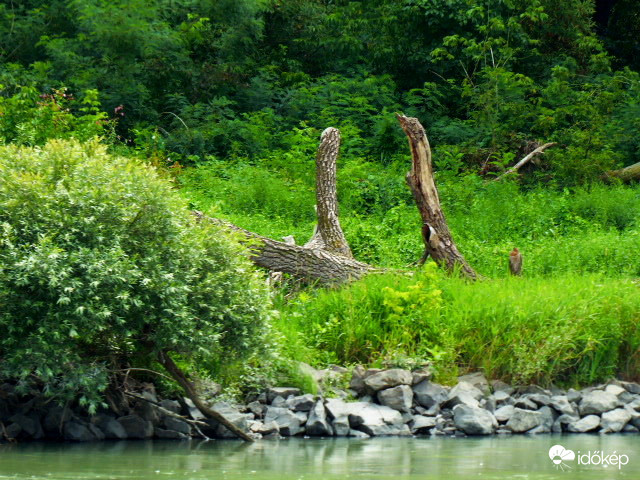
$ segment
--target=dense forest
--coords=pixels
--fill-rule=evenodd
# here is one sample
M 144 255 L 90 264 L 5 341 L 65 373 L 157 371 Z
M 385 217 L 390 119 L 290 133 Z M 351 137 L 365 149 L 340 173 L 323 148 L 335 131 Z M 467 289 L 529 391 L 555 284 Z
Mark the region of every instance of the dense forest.
M 640 369 L 640 255 L 640 188 L 612 173 L 640 162 L 640 2 L 633 0 L 217 0 L 8 0 L 0 3 L 0 172 L 6 180 L 0 190 L 0 337 L 1 375 L 26 382 L 35 377 L 56 395 L 82 395 L 84 404 L 95 407 L 118 366 L 158 368 L 152 352 L 174 350 L 182 369 L 223 382 L 229 396 L 283 381 L 314 391 L 313 382 L 297 369 L 297 360 L 314 365 L 431 365 L 442 382 L 479 367 L 489 376 L 515 382 L 585 384 L 615 376 L 638 379 Z M 312 237 L 315 221 L 315 157 L 321 132 L 329 127 L 339 128 L 342 138 L 337 184 L 342 226 L 355 259 L 390 270 L 338 288 L 319 288 L 288 279 L 269 289 L 250 265 L 227 257 L 244 257 L 234 240 L 212 227 L 191 234 L 184 212 L 196 209 L 275 240 L 292 234 L 300 245 Z M 431 263 L 414 268 L 422 253 L 421 222 L 404 177 L 411 164 L 407 142 L 395 112 L 418 118 L 428 133 L 442 206 L 458 248 L 483 278 L 475 283 L 444 272 Z M 506 180 L 493 180 L 534 149 L 550 141 L 556 144 Z M 524 254 L 523 278 L 510 278 L 506 259 L 515 246 Z M 119 281 L 111 285 L 104 264 Z M 65 379 L 70 364 L 80 373 Z M 70 193 L 58 197 L 60 181 Z M 135 205 L 146 206 L 140 221 Z

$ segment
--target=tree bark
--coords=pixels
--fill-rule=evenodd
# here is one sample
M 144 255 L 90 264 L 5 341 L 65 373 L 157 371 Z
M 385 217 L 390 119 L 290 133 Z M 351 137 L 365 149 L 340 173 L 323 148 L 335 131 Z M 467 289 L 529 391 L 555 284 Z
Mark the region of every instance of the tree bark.
M 412 167 L 406 178 L 423 221 L 422 233 L 425 246 L 425 253 L 420 262 L 424 262 L 430 254 L 434 261 L 451 272 L 459 271 L 464 275 L 472 279 L 477 279 L 478 275 L 459 252 L 453 240 L 440 205 L 439 197 L 433 176 L 431 152 L 429 143 L 423 127 L 416 118 L 397 115 L 398 120 L 408 139 L 412 157 Z
M 341 139 L 339 130 L 334 128 L 328 128 L 321 134 L 321 141 L 316 158 L 316 178 L 317 226 L 312 237 L 304 247 L 322 250 L 347 257 L 352 258 L 352 253 L 345 237 L 339 221 L 336 180 L 337 164 Z
M 550 142 L 540 146 L 528 154 L 512 167 L 501 175 L 494 179 L 498 181 L 509 175 L 517 172 L 521 167 L 527 163 L 537 155 L 543 153 L 545 149 L 558 145 L 554 142 Z
M 299 279 L 310 282 L 317 282 L 321 284 L 336 284 L 358 279 L 366 274 L 381 270 L 370 265 L 345 256 L 329 252 L 319 248 L 310 248 L 277 241 L 254 233 L 222 220 L 205 216 L 201 211 L 194 214 L 199 218 L 213 223 L 240 234 L 243 242 L 249 245 L 251 261 L 261 267 L 274 271 L 278 271 L 290 274 Z
M 249 442 L 253 442 L 253 438 L 229 421 L 223 415 L 208 407 L 201 399 L 197 393 L 195 387 L 192 383 L 170 357 L 166 351 L 158 353 L 158 361 L 184 390 L 187 395 L 193 402 L 196 407 L 206 416 L 215 420 L 224 426 L 231 432 L 240 438 Z
M 617 178 L 625 182 L 636 181 L 640 181 L 640 162 L 621 169 L 607 172 L 607 176 Z

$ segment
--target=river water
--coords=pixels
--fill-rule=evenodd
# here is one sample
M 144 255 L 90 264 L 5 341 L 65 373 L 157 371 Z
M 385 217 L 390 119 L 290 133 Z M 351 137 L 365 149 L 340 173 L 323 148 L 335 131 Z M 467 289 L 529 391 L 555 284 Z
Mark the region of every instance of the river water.
M 410 479 L 546 479 L 570 480 L 585 479 L 640 479 L 640 435 L 553 435 L 471 438 L 377 438 L 364 440 L 348 439 L 293 439 L 245 444 L 238 441 L 183 442 L 167 441 L 129 441 L 80 444 L 29 443 L 0 446 L 0 479 L 80 479 L 84 480 L 107 479 L 163 480 L 212 479 L 274 480 L 367 479 L 393 480 Z M 564 461 L 563 469 L 557 468 L 548 455 L 550 447 L 558 444 L 574 451 L 577 459 Z M 624 464 L 625 455 L 629 462 L 623 466 L 585 465 L 588 457 L 599 464 L 596 452 L 620 455 Z

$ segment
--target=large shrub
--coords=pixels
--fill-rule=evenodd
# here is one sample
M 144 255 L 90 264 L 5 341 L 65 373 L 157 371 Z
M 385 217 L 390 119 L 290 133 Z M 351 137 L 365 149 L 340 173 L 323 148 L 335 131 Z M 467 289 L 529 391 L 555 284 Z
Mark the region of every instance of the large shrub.
M 52 141 L 42 148 L 0 146 L 0 375 L 22 381 L 37 380 L 47 392 L 65 399 L 77 398 L 94 409 L 112 371 L 149 361 L 160 349 L 175 352 L 196 361 L 217 357 L 231 362 L 254 350 L 265 332 L 268 303 L 267 292 L 233 240 L 213 225 L 197 224 L 178 195 L 152 169 L 129 159 L 110 156 L 98 142 Z

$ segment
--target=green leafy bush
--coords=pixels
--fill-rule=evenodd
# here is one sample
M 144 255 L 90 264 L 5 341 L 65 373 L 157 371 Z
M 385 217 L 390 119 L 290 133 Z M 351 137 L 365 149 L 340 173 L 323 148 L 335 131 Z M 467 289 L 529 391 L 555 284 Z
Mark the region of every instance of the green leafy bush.
M 169 183 L 157 176 L 153 169 L 126 158 L 109 156 L 101 144 L 53 141 L 42 148 L 0 146 L 0 311 L 0 373 L 3 378 L 42 382 L 46 392 L 63 400 L 77 398 L 91 409 L 95 409 L 111 375 L 124 366 L 147 365 L 159 350 L 180 353 L 195 363 L 218 358 L 230 363 L 256 350 L 265 332 L 269 301 L 265 287 L 242 254 L 243 250 L 228 235 L 209 224 L 197 224 Z

